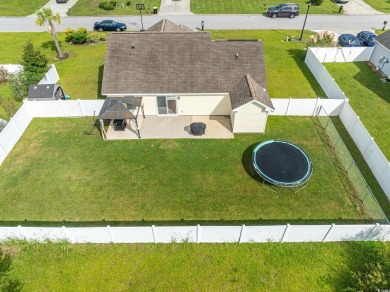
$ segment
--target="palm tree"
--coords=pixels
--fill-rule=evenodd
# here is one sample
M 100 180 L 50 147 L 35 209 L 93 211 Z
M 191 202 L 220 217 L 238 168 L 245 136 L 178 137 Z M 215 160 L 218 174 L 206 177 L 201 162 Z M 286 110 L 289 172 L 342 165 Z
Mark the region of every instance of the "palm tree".
M 44 8 L 39 11 L 36 13 L 37 18 L 35 22 L 38 26 L 42 26 L 46 23 L 48 23 L 49 27 L 49 32 L 52 36 L 54 40 L 58 54 L 58 58 L 62 59 L 64 56 L 62 52 L 61 48 L 57 39 L 57 37 L 55 29 L 53 22 L 54 22 L 60 25 L 61 21 L 59 13 L 55 13 L 50 9 L 52 8 Z

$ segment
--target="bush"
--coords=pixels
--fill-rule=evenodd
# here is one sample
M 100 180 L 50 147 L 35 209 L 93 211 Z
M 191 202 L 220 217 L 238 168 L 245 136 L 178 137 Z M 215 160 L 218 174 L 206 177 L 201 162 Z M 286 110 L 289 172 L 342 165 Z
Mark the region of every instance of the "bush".
M 108 3 L 104 5 L 103 8 L 105 10 L 114 10 L 114 6 L 112 4 Z
M 99 8 L 104 8 L 104 5 L 108 4 L 108 1 L 104 1 L 99 3 Z
M 115 8 L 117 5 L 117 1 L 109 1 L 110 5 L 111 3 Z
M 126 4 L 126 6 L 130 6 L 131 5 L 131 1 L 127 1 Z
M 320 6 L 323 2 L 323 0 L 311 0 L 311 3 L 315 6 Z
M 335 41 L 335 37 L 334 33 L 327 31 L 322 31 L 314 35 L 310 36 L 310 40 L 307 42 L 307 46 L 310 47 L 333 47 L 337 46 L 337 42 Z
M 0 84 L 3 83 L 7 81 L 9 77 L 9 73 L 8 72 L 4 67 L 0 66 Z
M 70 42 L 72 41 L 72 37 L 75 31 L 73 29 L 69 28 L 68 27 L 65 31 L 65 40 L 66 42 Z
M 72 42 L 76 44 L 82 44 L 86 42 L 87 38 L 87 33 L 86 33 L 83 31 L 78 30 L 78 31 L 75 32 L 72 36 Z
M 346 291 L 383 291 L 389 287 L 390 281 L 390 274 L 385 272 L 383 266 L 379 263 L 369 263 L 364 266 L 363 271 L 352 272 L 352 279 L 353 287 L 349 287 Z
M 92 43 L 96 43 L 103 42 L 107 40 L 107 35 L 103 33 L 90 33 L 92 34 L 88 37 L 88 41 Z

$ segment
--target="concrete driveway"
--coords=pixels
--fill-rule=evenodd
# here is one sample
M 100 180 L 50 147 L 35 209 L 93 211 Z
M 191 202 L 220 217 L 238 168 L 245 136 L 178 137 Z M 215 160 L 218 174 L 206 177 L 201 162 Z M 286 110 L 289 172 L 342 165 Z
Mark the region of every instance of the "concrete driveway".
M 56 3 L 56 0 L 50 0 L 49 2 L 44 5 L 41 9 L 44 8 L 50 8 L 54 11 L 59 13 L 61 17 L 67 17 L 67 14 L 66 14 L 70 8 L 74 5 L 75 5 L 78 0 L 70 0 L 66 3 Z M 35 12 L 34 14 L 27 16 L 30 17 L 36 17 Z
M 351 15 L 372 15 L 385 14 L 381 12 L 376 10 L 367 4 L 362 0 L 351 0 L 347 3 L 343 4 L 339 4 L 339 6 L 343 6 L 344 14 Z

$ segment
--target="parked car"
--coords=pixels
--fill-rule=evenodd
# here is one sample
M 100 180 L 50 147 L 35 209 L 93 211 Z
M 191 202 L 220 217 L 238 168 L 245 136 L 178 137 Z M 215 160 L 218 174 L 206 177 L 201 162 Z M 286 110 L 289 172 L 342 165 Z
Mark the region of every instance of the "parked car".
M 103 31 L 125 31 L 127 28 L 125 24 L 124 23 L 120 23 L 113 20 L 104 20 L 100 22 L 96 22 L 94 25 L 94 30 Z
M 375 45 L 374 40 L 377 35 L 374 33 L 367 31 L 362 31 L 357 34 L 357 39 L 358 37 L 359 43 L 363 46 L 372 47 Z
M 348 0 L 333 0 L 333 2 L 338 3 L 347 3 L 350 1 Z
M 70 0 L 56 0 L 56 3 L 66 3 Z
M 361 47 L 361 46 L 356 36 L 355 36 L 351 34 L 343 34 L 339 36 L 338 41 L 341 46 L 346 47 Z
M 273 7 L 269 7 L 267 11 L 267 15 L 273 18 L 280 17 L 278 16 L 285 17 L 294 18 L 294 17 L 299 15 L 299 5 L 291 3 L 287 3 L 285 4 L 281 4 L 277 6 Z

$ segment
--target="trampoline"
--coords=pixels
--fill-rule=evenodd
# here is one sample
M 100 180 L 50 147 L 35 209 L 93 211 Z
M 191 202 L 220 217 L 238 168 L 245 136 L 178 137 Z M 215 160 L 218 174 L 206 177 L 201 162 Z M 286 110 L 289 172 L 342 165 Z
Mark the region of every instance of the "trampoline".
M 296 187 L 306 183 L 309 179 L 312 173 L 312 162 L 307 153 L 297 146 L 287 141 L 275 140 L 271 140 L 260 143 L 256 146 L 252 154 L 251 165 L 253 175 L 254 171 L 265 181 L 271 184 L 282 187 Z

